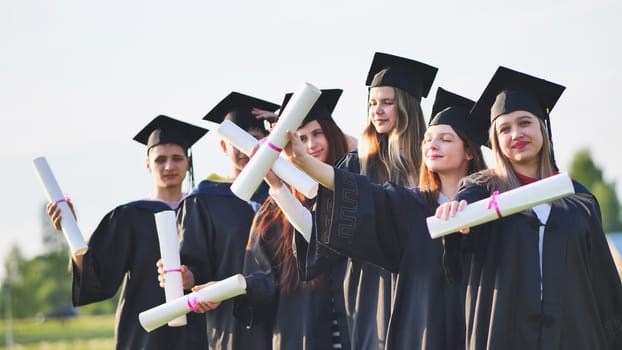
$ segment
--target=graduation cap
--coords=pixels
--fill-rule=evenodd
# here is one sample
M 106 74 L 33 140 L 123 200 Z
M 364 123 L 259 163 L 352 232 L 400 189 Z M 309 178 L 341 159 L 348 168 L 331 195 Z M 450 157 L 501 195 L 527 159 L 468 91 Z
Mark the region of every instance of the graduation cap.
M 500 65 L 471 111 L 472 117 L 484 128 L 488 129 L 493 121 L 501 115 L 520 110 L 530 112 L 545 122 L 550 141 L 552 142 L 552 135 L 549 114 L 565 89 L 564 86 L 539 78 L 501 66 Z M 552 155 L 553 167 L 557 170 L 553 153 Z
M 148 150 L 157 145 L 170 143 L 179 145 L 186 151 L 204 135 L 208 132 L 208 130 L 185 122 L 180 121 L 164 115 L 159 115 L 143 128 L 133 139 L 138 142 L 147 146 Z
M 432 109 L 432 117 L 429 123 L 429 126 L 442 124 L 446 124 L 466 135 L 472 142 L 481 145 L 487 144 L 488 139 L 487 130 L 476 127 L 470 117 L 470 111 L 475 102 L 469 99 L 439 87 L 437 90 L 435 100 Z
M 259 128 L 265 131 L 264 121 L 255 117 L 250 111 L 254 108 L 275 112 L 279 107 L 279 105 L 263 100 L 236 92 L 232 92 L 223 99 L 211 110 L 202 118 L 216 123 L 221 123 L 225 119 L 231 121 L 243 129 L 247 131 L 252 128 Z
M 564 86 L 500 66 L 493 76 L 479 99 L 476 103 L 472 110 L 472 114 L 480 120 L 491 122 L 499 116 L 505 114 L 515 111 L 520 110 L 531 112 L 542 120 L 547 121 L 550 112 L 565 89 Z
M 420 101 L 422 97 L 427 97 L 438 70 L 437 68 L 428 65 L 417 61 L 398 56 L 376 52 L 373 59 L 366 81 L 366 85 L 370 87 L 385 86 L 390 86 L 402 89 Z
M 343 91 L 342 89 L 321 89 L 321 94 L 309 112 L 305 117 L 301 125 L 302 126 L 314 120 L 333 120 L 332 114 Z M 284 97 L 279 113 L 279 117 L 288 103 L 293 95 L 293 93 L 287 93 Z

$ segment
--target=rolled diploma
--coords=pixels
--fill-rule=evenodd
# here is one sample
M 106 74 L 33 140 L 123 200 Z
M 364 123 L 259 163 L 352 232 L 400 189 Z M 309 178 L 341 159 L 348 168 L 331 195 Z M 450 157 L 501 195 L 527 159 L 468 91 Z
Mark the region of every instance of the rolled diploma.
M 72 212 L 67 203 L 63 200 L 64 196 L 51 170 L 45 157 L 38 157 L 33 160 L 33 163 L 49 202 L 56 202 L 61 212 L 61 228 L 66 240 L 69 244 L 72 255 L 82 255 L 86 253 L 88 247 L 78 227 Z
M 165 297 L 167 302 L 172 301 L 184 295 L 181 271 L 169 271 L 172 270 L 178 270 L 181 268 L 179 248 L 179 243 L 176 219 L 174 210 L 165 210 L 154 214 L 160 249 L 161 257 L 166 276 L 165 291 Z M 188 323 L 184 315 L 169 322 L 168 325 L 172 327 L 184 326 Z
M 278 157 L 272 166 L 273 172 L 285 182 L 295 188 L 302 193 L 308 198 L 312 199 L 317 195 L 318 187 L 318 183 L 299 169 L 294 166 L 282 157 Z M 224 120 L 217 129 L 217 134 L 223 139 L 232 144 L 247 156 L 258 143 L 256 139 L 234 123 L 229 120 Z
M 567 173 L 562 173 L 543 179 L 497 195 L 496 200 L 500 212 L 503 217 L 514 214 L 533 207 L 543 203 L 551 202 L 557 199 L 570 195 L 574 193 L 574 188 L 571 179 Z M 456 216 L 447 220 L 439 219 L 433 216 L 427 218 L 427 224 L 430 234 L 433 239 L 441 237 L 458 231 L 462 228 L 475 226 L 498 219 L 498 215 L 493 205 L 488 208 L 492 198 L 487 198 L 482 200 L 468 204 L 463 211 L 457 213 Z
M 142 312 L 139 315 L 139 321 L 143 328 L 149 332 L 164 325 L 168 322 L 181 316 L 187 314 L 190 310 L 188 306 L 191 301 L 195 300 L 205 302 L 205 301 L 216 302 L 223 301 L 245 293 L 246 285 L 246 280 L 241 274 L 237 274 L 210 285 L 196 292 L 193 292 L 169 302 L 157 306 Z
M 321 93 L 319 89 L 309 83 L 305 83 L 299 91 L 295 92 L 281 115 L 277 124 L 264 143 L 260 147 L 241 172 L 231 186 L 232 192 L 241 199 L 248 201 L 256 190 L 267 172 L 272 166 L 279 156 L 280 152 L 271 147 L 284 148 L 288 141 L 286 131 L 297 129 L 316 101 Z

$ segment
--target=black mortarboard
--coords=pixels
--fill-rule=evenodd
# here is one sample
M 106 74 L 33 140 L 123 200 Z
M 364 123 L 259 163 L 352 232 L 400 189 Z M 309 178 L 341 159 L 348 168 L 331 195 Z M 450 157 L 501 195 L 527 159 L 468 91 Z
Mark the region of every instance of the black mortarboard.
M 231 121 L 243 129 L 247 131 L 251 128 L 256 127 L 265 130 L 264 121 L 255 117 L 250 111 L 254 108 L 275 112 L 279 107 L 279 105 L 263 100 L 236 92 L 232 92 L 223 99 L 211 110 L 207 113 L 203 119 L 217 123 L 221 123 L 225 119 Z
M 501 115 L 520 110 L 530 112 L 544 121 L 552 144 L 552 134 L 549 115 L 565 88 L 561 85 L 500 66 L 495 73 L 471 111 L 471 115 L 481 126 L 487 130 L 494 119 Z M 551 154 L 554 169 L 557 169 L 554 154 Z
M 170 143 L 179 145 L 185 150 L 187 150 L 204 135 L 206 134 L 208 130 L 185 122 L 180 121 L 164 115 L 160 115 L 155 118 L 136 135 L 133 139 L 138 142 L 146 145 L 148 149 L 160 144 L 166 144 Z
M 475 102 L 469 99 L 451 92 L 439 87 L 437 90 L 435 100 L 432 109 L 432 117 L 429 123 L 429 126 L 442 124 L 446 124 L 466 135 L 472 142 L 481 145 L 486 144 L 488 139 L 487 131 L 474 125 L 470 117 L 470 111 Z
M 390 86 L 402 89 L 420 101 L 422 97 L 427 97 L 438 70 L 437 68 L 428 65 L 417 61 L 398 56 L 376 52 L 373 59 L 366 81 L 366 85 L 370 87 L 385 86 Z
M 564 86 L 500 66 L 493 76 L 479 99 L 476 103 L 472 110 L 473 116 L 482 121 L 486 121 L 490 122 L 500 115 L 519 110 L 529 111 L 544 121 L 548 121 L 548 115 L 565 89 Z
M 309 112 L 305 117 L 301 125 L 302 126 L 313 120 L 333 120 L 332 114 L 343 91 L 342 89 L 321 89 L 321 94 Z M 279 116 L 292 97 L 293 93 L 287 93 L 284 97 L 280 110 Z

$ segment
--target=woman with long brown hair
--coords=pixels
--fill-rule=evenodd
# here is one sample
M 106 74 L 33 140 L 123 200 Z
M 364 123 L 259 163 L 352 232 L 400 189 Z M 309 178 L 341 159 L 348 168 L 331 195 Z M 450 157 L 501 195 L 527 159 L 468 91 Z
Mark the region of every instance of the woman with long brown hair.
M 270 173 L 266 179 L 270 186 L 270 196 L 258 210 L 252 225 L 243 272 L 248 278 L 247 296 L 237 299 L 236 314 L 245 323 L 250 332 L 263 332 L 265 341 L 256 343 L 254 349 L 329 349 L 337 345 L 344 349 L 350 348 L 343 304 L 343 264 L 321 274 L 304 283 L 299 276 L 297 261 L 294 250 L 295 228 L 288 215 L 278 206 L 290 192 L 277 177 Z M 306 145 L 305 152 L 324 163 L 332 164 L 347 151 L 346 137 L 332 119 L 331 114 L 341 94 L 342 90 L 323 90 L 320 97 L 296 132 L 300 141 Z M 294 195 L 309 215 L 315 202 L 292 190 Z M 302 222 L 302 231 L 310 231 L 311 217 Z M 287 96 L 281 110 L 287 102 Z

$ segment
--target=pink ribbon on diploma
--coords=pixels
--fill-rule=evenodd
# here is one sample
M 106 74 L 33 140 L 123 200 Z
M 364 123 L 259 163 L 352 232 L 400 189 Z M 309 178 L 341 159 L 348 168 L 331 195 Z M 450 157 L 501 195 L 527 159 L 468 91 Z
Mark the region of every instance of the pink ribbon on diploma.
M 51 203 L 54 205 L 57 205 L 62 202 L 66 202 L 70 200 L 70 197 L 68 196 L 63 197 L 65 198 L 61 198 Z
M 499 191 L 494 191 L 491 196 L 487 208 L 488 209 L 494 208 L 499 219 L 503 217 L 501 213 L 498 205 L 497 196 L 499 193 Z
M 187 300 L 187 306 L 188 310 L 195 312 L 199 311 L 198 310 L 198 298 L 195 296 L 191 298 L 190 295 L 188 295 Z
M 280 153 L 283 149 L 269 142 L 268 141 L 268 146 L 277 152 Z M 264 137 L 258 141 L 260 145 L 266 142 L 267 141 L 267 137 Z
M 181 268 L 177 268 L 175 269 L 166 269 L 165 268 L 164 273 L 175 272 L 180 272 L 180 273 L 182 272 Z

